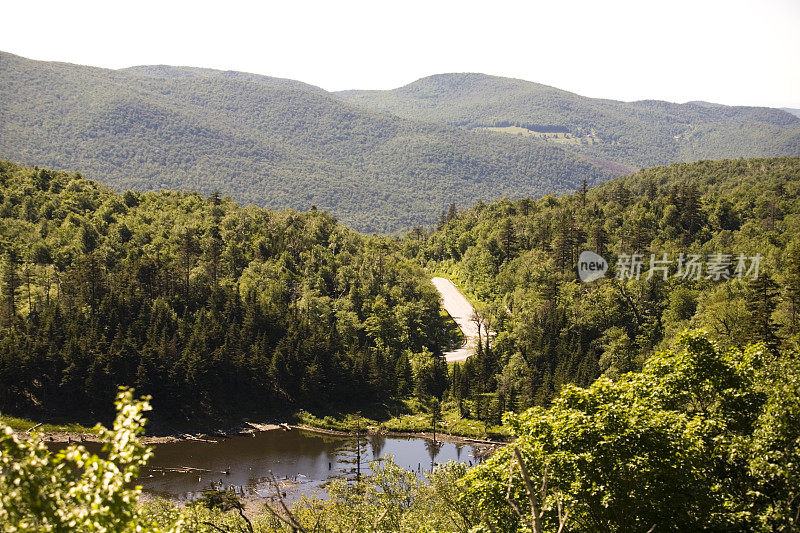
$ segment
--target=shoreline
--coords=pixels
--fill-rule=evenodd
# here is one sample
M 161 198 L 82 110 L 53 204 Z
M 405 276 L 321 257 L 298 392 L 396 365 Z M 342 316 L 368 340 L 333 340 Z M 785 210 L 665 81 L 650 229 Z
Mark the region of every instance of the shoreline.
M 457 444 L 467 444 L 488 447 L 499 447 L 508 444 L 507 442 L 485 439 L 478 439 L 470 437 L 441 432 L 437 432 L 435 441 Z M 406 431 L 398 431 L 384 430 L 372 428 L 366 428 L 364 432 L 368 435 L 403 438 L 419 438 L 424 439 L 433 440 L 433 432 Z M 290 426 L 294 429 L 297 429 L 331 435 L 344 436 L 352 436 L 351 432 L 298 424 Z
M 191 441 L 217 443 L 225 439 L 237 436 L 249 435 L 266 431 L 281 431 L 299 430 L 344 437 L 351 436 L 352 432 L 307 425 L 303 424 L 246 423 L 240 426 L 224 431 L 189 433 L 177 433 L 166 435 L 155 435 L 139 437 L 142 444 L 153 445 Z M 39 435 L 44 442 L 81 444 L 86 443 L 99 443 L 100 440 L 96 434 L 88 432 L 64 431 L 49 431 L 39 432 L 26 430 L 14 430 L 14 434 L 21 439 L 27 439 L 35 433 Z M 498 448 L 508 443 L 489 439 L 480 439 L 441 432 L 436 432 L 436 441 L 456 444 L 473 445 L 480 448 Z M 371 428 L 365 428 L 364 433 L 368 435 L 402 438 L 417 438 L 433 440 L 433 433 L 424 431 L 394 431 Z

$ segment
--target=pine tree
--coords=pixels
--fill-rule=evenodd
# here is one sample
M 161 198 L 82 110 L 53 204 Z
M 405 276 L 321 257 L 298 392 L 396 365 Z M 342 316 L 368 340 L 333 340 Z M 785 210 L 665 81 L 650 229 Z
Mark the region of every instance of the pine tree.
M 448 222 L 454 219 L 457 215 L 457 211 L 455 203 L 451 203 L 448 208 L 446 220 Z
M 6 254 L 3 264 L 3 276 L 2 280 L 3 302 L 3 314 L 6 326 L 10 327 L 14 324 L 17 311 L 16 300 L 16 295 L 17 291 L 20 286 L 20 280 L 18 270 L 19 259 L 15 251 L 11 248 Z
M 776 327 L 772 317 L 777 305 L 777 299 L 779 294 L 778 287 L 767 272 L 761 272 L 758 278 L 749 282 L 746 295 L 747 306 L 752 318 L 747 325 L 752 342 L 763 342 L 773 351 L 777 349 L 779 342 L 776 333 Z
M 184 277 L 184 292 L 185 304 L 188 308 L 190 304 L 190 277 L 191 271 L 194 265 L 194 261 L 199 252 L 199 247 L 197 242 L 195 229 L 191 227 L 185 227 L 180 236 L 180 242 L 179 255 Z
M 585 208 L 586 204 L 588 188 L 587 180 L 585 178 L 582 183 L 581 191 L 581 195 L 582 207 Z

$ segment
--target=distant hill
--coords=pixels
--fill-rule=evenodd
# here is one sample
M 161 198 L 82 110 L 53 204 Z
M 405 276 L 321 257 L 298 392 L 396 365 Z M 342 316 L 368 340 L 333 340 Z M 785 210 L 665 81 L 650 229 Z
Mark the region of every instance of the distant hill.
M 642 167 L 703 159 L 800 155 L 800 118 L 784 110 L 759 107 L 734 107 L 702 102 L 679 104 L 653 100 L 629 102 L 589 98 L 552 87 L 522 80 L 469 73 L 465 74 L 443 74 L 427 77 L 400 88 L 387 91 L 346 91 L 337 93 L 343 100 L 410 119 L 431 121 L 476 130 L 510 133 L 532 139 L 543 139 L 578 152 L 632 166 Z
M 392 91 L 352 91 L 335 94 L 302 82 L 247 73 L 161 65 L 115 70 L 30 60 L 0 51 L 0 156 L 27 164 L 81 171 L 120 190 L 194 189 L 208 195 L 217 190 L 241 202 L 272 208 L 308 209 L 313 205 L 329 211 L 349 226 L 361 232 L 390 232 L 433 223 L 451 201 L 462 207 L 500 198 L 532 197 L 574 191 L 586 180 L 590 186 L 645 166 L 706 158 L 800 155 L 800 118 L 784 111 L 765 108 L 731 107 L 699 102 L 680 105 L 654 101 L 627 103 L 587 98 L 540 84 L 478 74 L 446 74 L 429 77 Z
M 193 67 L 162 65 L 142 65 L 121 69 L 121 71 L 145 76 L 178 79 L 176 78 L 197 78 L 201 77 L 262 83 L 266 85 L 313 91 L 319 93 L 327 93 L 322 88 L 299 81 L 236 71 L 223 71 L 214 69 Z
M 782 110 L 792 114 L 796 116 L 800 117 L 800 109 L 792 108 L 781 108 Z
M 584 178 L 593 184 L 622 173 L 626 169 L 539 141 L 503 136 L 492 137 L 450 126 L 415 121 L 364 109 L 304 83 L 243 73 L 165 66 L 138 67 L 119 71 L 68 64 L 35 61 L 0 52 L 0 156 L 26 163 L 78 171 L 121 190 L 195 189 L 207 194 L 219 190 L 241 202 L 274 208 L 292 207 L 303 210 L 313 205 L 328 210 L 351 227 L 363 232 L 389 232 L 432 222 L 451 201 L 463 206 L 490 199 L 561 193 L 579 188 Z

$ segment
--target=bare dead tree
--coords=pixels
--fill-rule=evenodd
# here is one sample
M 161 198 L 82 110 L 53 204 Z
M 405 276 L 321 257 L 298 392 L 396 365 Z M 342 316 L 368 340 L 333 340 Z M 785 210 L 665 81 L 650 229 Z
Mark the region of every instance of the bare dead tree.
M 375 533 L 379 532 L 378 531 L 378 526 L 382 520 L 383 520 L 388 512 L 389 508 L 387 506 L 383 511 L 376 519 L 373 524 L 372 531 Z
M 509 464 L 509 481 L 505 498 L 507 502 L 517 516 L 527 524 L 529 528 L 535 532 L 540 532 L 542 529 L 536 529 L 532 522 L 527 517 L 524 513 L 522 513 L 519 507 L 511 497 L 514 468 L 515 464 L 511 461 Z
M 514 446 L 514 452 L 516 463 L 512 461 L 509 466 L 509 481 L 505 499 L 517 516 L 535 533 L 543 533 L 541 521 L 547 509 L 540 503 L 546 500 L 547 492 L 548 474 L 547 469 L 544 470 L 542 484 L 537 494 L 518 447 Z M 512 498 L 511 493 L 515 466 L 519 467 L 530 505 L 530 518 L 523 512 Z M 557 509 L 559 526 L 558 533 L 562 533 L 572 510 L 571 506 L 564 511 L 562 499 L 557 498 Z
M 571 506 L 565 510 L 563 508 L 563 503 L 560 497 L 557 500 L 557 507 L 559 524 L 558 533 L 562 533 L 563 531 L 569 516 L 572 510 L 572 506 Z M 652 533 L 651 531 L 647 533 Z
M 476 325 L 478 336 L 479 345 L 482 342 L 481 330 L 484 323 L 484 319 L 482 315 L 476 310 L 474 310 L 470 318 L 472 322 Z
M 280 521 L 289 526 L 295 533 L 299 532 L 306 533 L 306 529 L 302 526 L 289 509 L 284 500 L 279 484 L 272 471 L 269 471 L 270 480 L 270 484 L 275 490 L 277 499 L 283 511 L 283 513 L 277 511 L 267 502 L 266 507 L 269 512 Z

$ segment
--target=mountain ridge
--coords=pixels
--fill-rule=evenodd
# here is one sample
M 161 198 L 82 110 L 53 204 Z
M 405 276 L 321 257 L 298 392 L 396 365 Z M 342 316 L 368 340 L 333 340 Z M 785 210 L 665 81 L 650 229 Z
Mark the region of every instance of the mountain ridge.
M 175 69 L 139 69 L 147 74 L 33 61 L 9 54 L 0 54 L 0 92 L 3 96 L 0 111 L 0 154 L 23 163 L 77 170 L 122 190 L 195 189 L 211 195 L 217 189 L 241 202 L 274 208 L 320 206 L 360 231 L 392 231 L 435 222 L 440 211 L 450 202 L 469 203 L 505 196 L 558 193 L 576 189 L 584 178 L 594 183 L 618 174 L 558 147 L 508 138 L 488 139 L 484 136 L 436 123 L 413 121 L 355 106 L 327 93 L 299 88 L 273 78 L 240 79 L 214 71 Z
M 207 195 L 219 190 L 240 202 L 271 208 L 324 208 L 358 231 L 389 233 L 435 222 L 444 208 L 452 202 L 462 206 L 498 199 L 560 194 L 581 188 L 584 178 L 590 186 L 647 166 L 690 160 L 800 154 L 800 119 L 781 110 L 647 101 L 628 103 L 588 98 L 546 85 L 476 73 L 433 75 L 394 91 L 332 92 L 298 81 L 233 71 L 162 65 L 139 66 L 116 70 L 54 62 L 39 62 L 0 51 L 0 155 L 22 163 L 76 170 L 121 190 L 195 189 Z
M 529 81 L 474 73 L 450 73 L 425 77 L 399 88 L 386 91 L 346 91 L 337 93 L 341 98 L 371 109 L 377 109 L 408 118 L 437 122 L 469 129 L 504 128 L 510 133 L 531 134 L 561 133 L 569 139 L 555 139 L 573 150 L 638 168 L 691 160 L 788 155 L 800 155 L 800 119 L 784 110 L 753 106 L 732 106 L 696 101 L 682 104 L 656 100 L 623 101 L 585 97 L 568 91 Z

